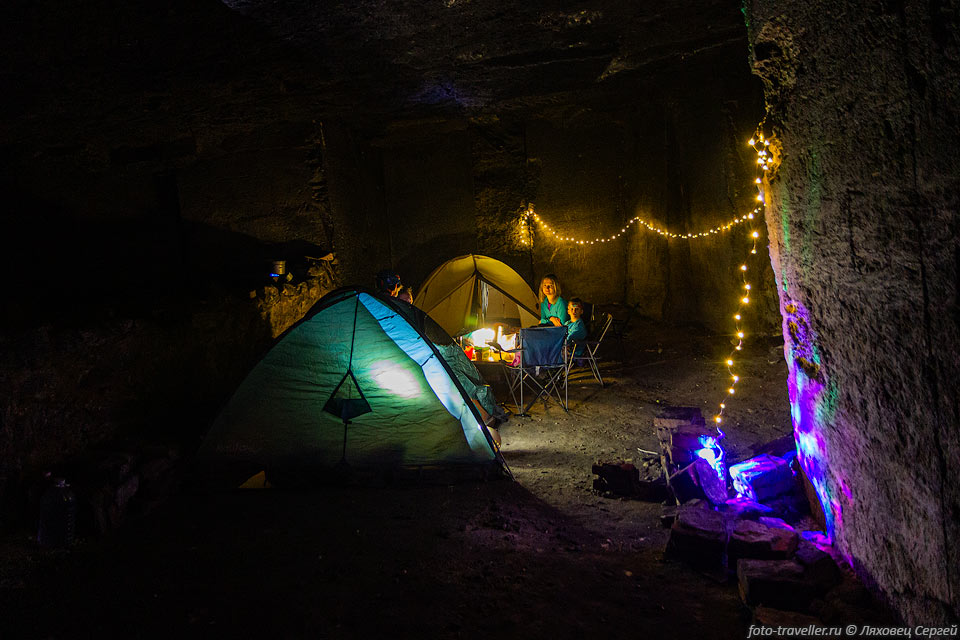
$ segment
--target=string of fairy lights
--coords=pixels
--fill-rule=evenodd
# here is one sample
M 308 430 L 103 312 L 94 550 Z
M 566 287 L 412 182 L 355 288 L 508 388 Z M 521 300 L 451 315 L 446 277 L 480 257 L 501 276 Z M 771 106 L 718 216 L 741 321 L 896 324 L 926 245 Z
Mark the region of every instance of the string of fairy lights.
M 729 230 L 742 223 L 755 219 L 757 213 L 761 211 L 759 207 L 753 211 L 741 217 L 736 218 L 724 224 L 701 232 L 680 234 L 668 231 L 638 217 L 631 218 L 620 231 L 608 237 L 597 237 L 590 239 L 561 235 L 540 217 L 533 209 L 532 205 L 528 205 L 527 209 L 521 214 L 521 243 L 525 245 L 532 245 L 531 219 L 556 241 L 578 245 L 591 245 L 611 242 L 623 236 L 633 225 L 642 226 L 648 230 L 668 238 L 685 239 L 694 239 L 706 237 Z
M 742 351 L 745 337 L 742 322 L 744 307 L 750 303 L 750 295 L 753 287 L 747 280 L 748 265 L 745 263 L 740 265 L 739 271 L 742 285 L 741 293 L 736 312 L 733 316 L 735 323 L 735 334 L 737 341 L 732 352 L 728 356 L 725 362 L 731 381 L 725 399 L 736 394 L 736 384 L 741 380 L 735 369 L 736 365 L 735 357 L 738 352 Z M 746 143 L 752 147 L 757 154 L 757 175 L 754 182 L 757 188 L 757 194 L 756 199 L 759 204 L 755 212 L 762 213 L 765 202 L 765 195 L 763 189 L 763 177 L 770 168 L 773 158 L 772 154 L 769 149 L 770 141 L 764 138 L 762 131 L 759 127 L 755 135 Z M 752 241 L 750 255 L 757 255 L 757 245 L 760 234 L 758 230 L 752 229 L 749 236 Z M 713 419 L 718 426 L 723 422 L 723 415 L 726 408 L 726 402 L 722 400 L 719 404 L 719 410 Z
M 678 233 L 670 231 L 639 217 L 634 217 L 627 221 L 619 231 L 607 236 L 583 237 L 567 235 L 559 232 L 550 225 L 529 205 L 520 213 L 519 232 L 521 244 L 532 247 L 535 226 L 555 241 L 563 244 L 583 246 L 612 243 L 624 235 L 634 226 L 670 239 L 694 240 L 709 237 L 726 232 L 745 224 L 748 228 L 748 238 L 753 242 L 749 254 L 756 255 L 760 232 L 753 222 L 764 215 L 765 197 L 763 189 L 763 177 L 770 170 L 774 160 L 769 140 L 764 137 L 761 124 L 756 133 L 747 143 L 756 153 L 757 174 L 755 178 L 757 206 L 753 211 L 722 224 L 696 233 Z M 736 386 L 740 379 L 736 366 L 737 353 L 743 350 L 746 335 L 743 326 L 744 309 L 749 305 L 752 286 L 747 278 L 748 266 L 745 261 L 739 268 L 741 286 L 736 311 L 733 315 L 736 343 L 725 361 L 730 382 L 724 400 L 720 402 L 713 421 L 719 426 L 722 422 L 728 399 L 736 393 Z

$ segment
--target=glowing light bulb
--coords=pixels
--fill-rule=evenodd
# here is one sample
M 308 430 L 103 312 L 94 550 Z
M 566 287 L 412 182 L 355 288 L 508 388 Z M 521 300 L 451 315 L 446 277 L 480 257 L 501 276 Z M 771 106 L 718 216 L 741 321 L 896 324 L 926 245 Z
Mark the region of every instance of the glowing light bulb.
M 732 359 L 728 359 L 726 362 L 726 363 L 728 366 L 732 366 L 733 364 L 733 363 Z
M 739 378 L 739 377 L 735 375 L 731 377 L 735 383 L 738 382 Z
M 748 145 L 753 146 L 757 143 L 756 142 L 752 137 L 748 142 Z
M 762 202 L 764 201 L 762 195 L 758 195 L 756 198 L 757 201 Z
M 751 237 L 755 238 L 759 238 L 759 232 L 755 231 L 753 233 L 752 231 Z
M 748 214 L 747 218 L 750 219 L 754 219 L 754 215 L 752 212 Z
M 742 346 L 741 345 L 737 345 L 735 348 L 735 350 L 739 351 L 742 350 Z
M 723 421 L 722 420 L 721 416 L 718 415 L 714 417 L 716 423 L 719 424 Z
M 755 181 L 756 184 L 761 184 L 762 182 L 761 178 L 756 178 Z
M 744 287 L 745 290 L 751 290 L 751 285 L 749 284 L 745 284 Z
M 742 297 L 742 302 L 745 304 L 749 304 L 750 300 L 749 297 L 744 297 L 743 299 Z
M 742 332 L 737 332 L 737 337 L 742 339 L 744 337 L 744 333 Z
M 735 314 L 734 317 L 734 319 L 739 321 L 741 319 L 741 315 L 739 314 Z
M 741 271 L 746 271 L 747 269 L 747 265 L 743 264 L 745 265 L 741 265 L 740 268 Z
M 756 254 L 756 250 L 754 249 L 752 249 L 751 252 L 751 254 Z
M 732 395 L 735 394 L 735 389 L 732 387 L 728 389 L 728 393 Z
M 720 405 L 719 405 L 721 409 L 725 409 L 725 403 L 720 403 Z

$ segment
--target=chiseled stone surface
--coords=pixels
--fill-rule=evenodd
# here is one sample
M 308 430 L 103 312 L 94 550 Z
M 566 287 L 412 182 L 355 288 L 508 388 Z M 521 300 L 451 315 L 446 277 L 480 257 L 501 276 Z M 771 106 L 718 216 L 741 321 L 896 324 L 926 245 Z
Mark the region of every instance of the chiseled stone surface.
M 775 608 L 796 611 L 805 611 L 813 599 L 825 591 L 804 576 L 803 566 L 792 560 L 740 559 L 737 564 L 737 572 L 740 594 L 743 602 L 749 605 L 764 605 Z
M 733 566 L 738 558 L 777 559 L 786 559 L 791 557 L 797 548 L 798 536 L 796 532 L 790 529 L 768 525 L 750 520 L 737 520 L 731 532 L 728 548 L 729 565 Z
M 722 568 L 728 537 L 727 522 L 723 516 L 703 504 L 693 507 L 680 507 L 672 525 L 667 550 L 669 554 L 682 558 L 692 564 L 706 568 Z
M 770 253 L 780 293 L 796 431 L 805 468 L 820 491 L 838 547 L 867 582 L 876 585 L 909 623 L 955 622 L 960 613 L 960 424 L 957 231 L 960 227 L 960 143 L 958 18 L 957 3 L 789 1 L 755 0 L 746 4 L 754 70 L 764 81 L 768 109 L 767 130 L 777 162 L 766 183 Z

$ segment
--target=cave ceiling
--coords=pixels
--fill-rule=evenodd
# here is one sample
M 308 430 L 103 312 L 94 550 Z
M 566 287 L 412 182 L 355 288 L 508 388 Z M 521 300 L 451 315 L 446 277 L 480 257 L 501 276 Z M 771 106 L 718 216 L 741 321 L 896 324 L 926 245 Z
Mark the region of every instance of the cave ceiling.
M 473 113 L 492 110 L 539 108 L 546 104 L 598 100 L 636 99 L 637 87 L 650 88 L 690 71 L 710 73 L 720 54 L 746 63 L 746 31 L 738 2 L 729 0 L 688 0 L 660 3 L 619 0 L 603 2 L 505 2 L 501 0 L 434 0 L 427 2 L 394 2 L 367 0 L 343 3 L 302 0 L 223 0 L 225 5 L 285 41 L 309 58 L 304 82 L 333 105 L 347 103 L 362 110 L 388 110 L 397 115 L 455 111 Z
M 671 86 L 673 94 L 697 91 L 698 82 L 727 74 L 748 76 L 746 29 L 738 0 L 680 0 L 663 4 L 625 0 L 532 3 L 476 0 L 318 2 L 314 0 L 157 0 L 150 2 L 36 0 L 14 3 L 0 30 L 8 54 L 0 59 L 0 83 L 5 91 L 0 132 L 8 141 L 57 145 L 67 138 L 160 137 L 180 136 L 182 131 L 211 131 L 253 123 L 292 122 L 335 118 L 377 128 L 388 122 L 467 118 L 508 113 L 540 114 L 551 109 L 564 111 L 623 105 L 656 99 L 659 91 Z

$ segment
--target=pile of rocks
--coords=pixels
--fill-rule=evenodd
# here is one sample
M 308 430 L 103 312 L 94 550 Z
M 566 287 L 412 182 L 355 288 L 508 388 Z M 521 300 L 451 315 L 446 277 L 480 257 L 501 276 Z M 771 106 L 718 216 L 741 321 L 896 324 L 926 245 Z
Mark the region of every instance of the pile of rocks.
M 738 508 L 733 502 L 729 507 L 714 508 L 705 500 L 695 500 L 678 507 L 666 507 L 661 522 L 672 530 L 666 549 L 669 556 L 680 559 L 723 580 L 736 578 L 743 604 L 751 608 L 754 624 L 797 626 L 877 622 L 882 615 L 871 595 L 846 566 L 836 561 L 830 548 L 818 532 L 799 531 L 780 518 L 761 515 L 762 511 Z

